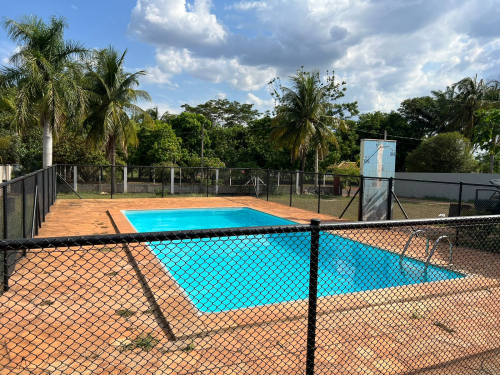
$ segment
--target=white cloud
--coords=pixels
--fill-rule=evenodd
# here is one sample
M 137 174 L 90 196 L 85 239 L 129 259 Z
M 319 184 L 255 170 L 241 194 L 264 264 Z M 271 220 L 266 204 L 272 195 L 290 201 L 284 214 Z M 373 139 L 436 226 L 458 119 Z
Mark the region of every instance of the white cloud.
M 252 93 L 248 93 L 246 97 L 246 103 L 249 104 L 253 104 L 259 111 L 264 112 L 268 110 L 271 111 L 274 107 L 274 102 L 272 99 L 266 100 L 262 99 L 258 97 Z
M 229 10 L 233 9 L 239 11 L 246 11 L 254 9 L 266 9 L 270 7 L 265 2 L 257 1 L 242 1 L 226 7 L 227 8 L 224 9 Z
M 227 82 L 233 88 L 247 91 L 260 89 L 271 79 L 276 76 L 276 69 L 272 68 L 248 66 L 240 64 L 236 58 L 230 59 L 219 58 L 219 59 L 196 57 L 187 49 L 180 50 L 170 48 L 166 49 L 159 49 L 157 52 L 157 58 L 158 68 L 165 74 L 179 74 L 185 71 L 194 77 L 206 80 L 213 83 Z
M 16 53 L 20 51 L 20 48 L 13 43 L 6 41 L 0 41 L 0 63 L 3 65 L 9 65 L 9 61 L 11 56 Z
M 215 45 L 223 42 L 226 36 L 226 32 L 221 24 L 217 21 L 216 16 L 210 13 L 212 5 L 211 0 L 195 0 L 193 5 L 187 4 L 185 0 L 138 0 L 136 6 L 132 11 L 130 28 L 135 35 L 141 40 L 158 44 L 179 45 L 184 46 L 207 45 Z
M 333 69 L 347 81 L 347 100 L 358 100 L 361 110 L 395 110 L 406 97 L 429 94 L 431 90 L 441 89 L 465 76 L 474 74 L 496 76 L 500 65 L 500 25 L 497 21 L 498 0 L 409 0 L 405 1 L 383 0 L 298 0 L 293 2 L 277 0 L 255 1 L 241 1 L 223 9 L 228 12 L 253 10 L 245 14 L 245 18 L 225 25 L 212 12 L 212 3 L 208 0 L 195 0 L 193 7 L 180 0 L 138 0 L 131 17 L 130 30 L 143 41 L 156 45 L 158 77 L 165 82 L 182 73 L 214 83 L 226 82 L 234 89 L 253 91 L 262 89 L 272 77 L 286 77 L 302 65 L 307 69 Z M 261 98 L 249 93 L 246 100 L 256 104 Z
M 172 85 L 171 79 L 172 75 L 164 72 L 156 66 L 152 67 L 149 66 L 144 69 L 146 71 L 146 75 L 141 77 L 141 82 L 148 84 L 157 84 L 161 85 L 165 84 Z
M 78 7 L 72 4 L 71 5 L 71 6 L 74 10 L 78 10 Z
M 216 99 L 225 99 L 227 98 L 227 94 L 225 93 L 218 93 L 216 97 L 218 98 Z

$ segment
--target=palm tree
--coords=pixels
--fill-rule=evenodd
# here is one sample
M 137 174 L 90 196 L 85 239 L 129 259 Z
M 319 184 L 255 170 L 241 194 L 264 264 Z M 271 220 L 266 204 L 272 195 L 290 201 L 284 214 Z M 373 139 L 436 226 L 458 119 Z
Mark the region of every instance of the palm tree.
M 10 39 L 19 44 L 19 50 L 10 58 L 9 62 L 12 66 L 0 68 L 0 86 L 7 87 L 18 86 L 15 98 L 16 124 L 22 128 L 31 125 L 34 115 L 43 130 L 43 167 L 52 166 L 52 153 L 53 133 L 70 121 L 77 123 L 85 113 L 86 105 L 86 96 L 80 80 L 81 76 L 81 66 L 74 58 L 86 54 L 86 49 L 78 42 L 64 41 L 64 30 L 68 25 L 63 17 L 51 17 L 48 24 L 38 17 L 34 16 L 25 16 L 16 21 L 9 19 L 3 20 L 3 25 Z
M 145 75 L 145 70 L 132 73 L 125 72 L 123 66 L 127 50 L 121 54 L 112 47 L 94 52 L 93 60 L 89 63 L 87 76 L 91 98 L 92 111 L 84 122 L 87 133 L 87 139 L 96 147 L 104 145 L 107 156 L 111 159 L 112 169 L 112 177 L 114 181 L 114 175 L 117 145 L 126 152 L 127 145 L 137 145 L 137 137 L 135 124 L 129 116 L 142 119 L 147 124 L 154 123 L 148 113 L 135 104 L 139 100 L 152 100 L 147 92 L 135 89 L 139 84 L 139 77 Z
M 461 131 L 467 138 L 472 139 L 474 132 L 474 127 L 477 125 L 478 119 L 476 115 L 476 111 L 500 106 L 497 83 L 493 81 L 478 79 L 477 73 L 475 77 L 466 77 L 449 87 L 444 92 L 438 91 L 432 92 L 445 113 L 446 131 Z
M 318 177 L 319 158 L 325 156 L 328 151 L 328 146 L 331 142 L 338 146 L 334 131 L 339 128 L 346 130 L 346 122 L 330 114 L 333 110 L 334 106 L 331 100 L 339 96 L 338 90 L 339 86 L 332 81 L 322 84 L 319 71 L 307 72 L 298 70 L 296 75 L 290 77 L 292 85 L 290 88 L 279 85 L 282 95 L 276 89 L 272 93 L 273 97 L 277 100 L 276 115 L 272 123 L 273 129 L 270 134 L 270 140 L 276 142 L 277 146 L 289 149 L 292 162 L 296 160 L 301 160 L 301 172 L 300 191 L 303 195 L 303 180 L 306 156 L 311 149 L 315 149 L 315 170 L 316 174 L 315 185 L 318 186 Z

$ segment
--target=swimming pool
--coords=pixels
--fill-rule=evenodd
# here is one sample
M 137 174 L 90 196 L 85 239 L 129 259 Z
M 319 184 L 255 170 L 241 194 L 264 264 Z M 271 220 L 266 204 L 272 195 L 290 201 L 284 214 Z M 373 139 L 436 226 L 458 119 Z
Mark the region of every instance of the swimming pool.
M 243 207 L 237 207 L 233 208 L 205 208 L 183 209 L 136 210 L 123 210 L 122 212 L 138 232 L 176 231 L 181 230 L 211 229 L 220 228 L 264 226 L 274 225 L 272 226 L 295 224 L 294 222 L 275 216 L 252 209 Z
M 300 300 L 308 298 L 310 233 L 272 234 L 163 242 L 153 242 L 149 244 L 151 249 L 184 291 L 196 308 L 202 312 L 216 312 Z M 465 276 L 443 268 L 430 265 L 425 273 L 423 262 L 407 258 L 400 263 L 400 255 L 325 232 L 320 237 L 320 249 L 318 297 L 349 293 L 427 282 L 460 278 Z M 157 226 L 147 231 L 157 230 Z M 134 223 L 134 219 L 129 217 L 130 222 Z M 272 218 L 281 219 L 268 215 Z

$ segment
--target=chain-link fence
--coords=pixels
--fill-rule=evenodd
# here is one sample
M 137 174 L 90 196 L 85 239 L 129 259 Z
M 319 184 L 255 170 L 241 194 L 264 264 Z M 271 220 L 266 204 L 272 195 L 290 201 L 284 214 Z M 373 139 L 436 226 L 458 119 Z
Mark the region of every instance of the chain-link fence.
M 4 239 L 11 238 L 28 238 L 38 234 L 38 230 L 54 202 L 56 197 L 55 188 L 55 180 L 56 176 L 54 167 L 50 167 L 0 184 L 0 238 Z M 4 251 L 0 256 L 0 278 L 2 281 L 0 285 L 0 293 L 5 284 L 23 253 L 19 251 L 8 252 Z
M 500 347 L 500 326 L 497 319 L 500 302 L 500 218 L 495 216 L 371 223 L 321 224 L 283 226 L 66 238 L 44 238 L 0 241 L 0 251 L 4 253 L 27 253 L 16 264 L 0 297 L 0 369 L 2 374 L 37 373 L 86 374 L 91 373 L 157 374 L 405 374 L 431 368 L 427 373 L 494 374 L 498 368 L 497 351 Z
M 88 166 L 60 165 L 56 167 L 61 177 L 58 184 L 59 198 L 121 198 L 176 197 L 189 196 L 210 197 L 219 196 L 226 197 L 249 196 L 351 221 L 357 221 L 395 219 L 410 219 L 500 214 L 500 190 L 491 185 L 370 177 L 324 173 L 302 173 L 297 171 L 270 170 L 246 168 L 200 168 L 153 166 L 116 166 L 113 174 L 112 166 Z

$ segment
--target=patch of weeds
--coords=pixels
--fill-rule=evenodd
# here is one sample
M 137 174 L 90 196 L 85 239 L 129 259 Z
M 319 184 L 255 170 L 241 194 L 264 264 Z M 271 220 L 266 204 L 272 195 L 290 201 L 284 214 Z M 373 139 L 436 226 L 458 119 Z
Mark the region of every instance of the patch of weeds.
M 411 319 L 415 319 L 417 320 L 421 319 L 425 319 L 425 314 L 417 310 L 418 311 L 414 311 L 410 316 Z
M 143 310 L 142 314 L 149 315 L 154 314 L 154 310 L 152 309 L 148 309 L 144 311 Z
M 146 334 L 141 334 L 143 335 L 140 335 L 129 343 L 120 347 L 119 351 L 132 350 L 139 348 L 147 352 L 154 348 L 159 342 L 160 341 L 150 334 L 144 335 Z
M 106 247 L 102 247 L 104 248 L 99 248 L 98 251 L 103 252 L 107 252 L 114 251 L 114 249 L 112 248 Z
M 48 300 L 44 300 L 40 303 L 36 305 L 39 306 L 51 306 L 54 302 L 55 301 Z
M 135 311 L 134 311 L 127 309 L 121 309 L 116 311 L 116 315 L 119 315 L 121 317 L 126 318 L 133 317 L 131 316 L 135 315 Z
M 190 342 L 192 343 L 190 343 L 185 347 L 180 349 L 180 351 L 188 353 L 194 350 L 195 349 L 195 345 L 193 341 Z
M 117 275 L 117 273 L 118 272 L 112 271 L 108 273 L 107 272 L 106 276 L 113 277 Z
M 442 329 L 446 332 L 451 334 L 455 332 L 455 330 L 449 327 L 443 323 L 437 321 L 433 323 L 434 325 L 435 326 Z

